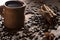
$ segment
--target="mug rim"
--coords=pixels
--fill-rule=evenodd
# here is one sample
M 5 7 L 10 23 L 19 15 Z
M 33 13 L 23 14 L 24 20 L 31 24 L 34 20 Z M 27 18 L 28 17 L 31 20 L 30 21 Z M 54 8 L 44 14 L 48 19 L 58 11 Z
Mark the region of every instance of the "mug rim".
M 8 1 L 6 2 L 5 2 L 4 6 L 8 8 L 12 8 L 13 9 L 18 8 L 22 8 L 26 6 L 26 3 L 22 1 L 13 1 L 16 2 L 22 2 L 24 4 L 20 7 L 10 7 L 6 5 L 7 2 L 11 2 L 12 1 Z

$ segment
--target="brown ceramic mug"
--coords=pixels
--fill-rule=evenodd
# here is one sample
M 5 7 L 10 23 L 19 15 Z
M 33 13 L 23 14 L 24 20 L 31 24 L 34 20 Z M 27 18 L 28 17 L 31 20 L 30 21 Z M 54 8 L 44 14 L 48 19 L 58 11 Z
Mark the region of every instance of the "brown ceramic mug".
M 1 11 L 3 11 L 3 14 L 2 16 L 4 17 L 4 26 L 9 29 L 16 29 L 21 27 L 24 26 L 24 20 L 25 16 L 24 15 L 24 11 L 26 6 L 24 2 L 20 1 L 8 1 L 5 3 L 6 4 L 1 7 L 0 8 L 1 9 L 0 12 L 1 14 L 2 12 Z M 4 10 L 2 10 L 2 9 L 3 9 Z

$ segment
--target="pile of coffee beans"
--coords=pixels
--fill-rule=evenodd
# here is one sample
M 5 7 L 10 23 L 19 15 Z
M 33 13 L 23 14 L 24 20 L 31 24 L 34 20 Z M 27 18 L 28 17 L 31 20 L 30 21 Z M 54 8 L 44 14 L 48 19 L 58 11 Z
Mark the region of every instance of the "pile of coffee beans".
M 0 16 L 0 40 L 42 40 L 44 36 L 44 34 L 45 32 L 51 32 L 52 30 L 57 30 L 58 26 L 60 25 L 60 9 L 56 6 L 55 5 L 49 4 L 49 2 L 48 1 L 45 1 L 45 2 L 39 2 L 39 0 L 37 1 L 37 0 L 26 0 L 25 2 L 26 2 L 27 6 L 26 5 L 25 16 L 26 18 L 25 18 L 25 26 L 18 31 L 17 32 L 10 32 L 5 28 L 3 23 L 4 23 L 4 18 L 2 16 Z M 39 14 L 38 9 L 40 9 L 41 5 L 43 5 L 43 4 L 48 4 L 51 8 L 58 16 L 56 17 L 58 19 L 56 20 L 56 24 L 55 25 L 54 24 L 49 26 L 47 25 L 46 20 L 43 18 L 43 16 Z M 55 37 L 54 40 L 60 40 L 60 35 L 57 37 L 56 35 Z M 57 32 L 58 33 L 58 32 Z M 55 33 L 54 33 L 55 34 Z M 60 34 L 60 33 L 59 33 Z

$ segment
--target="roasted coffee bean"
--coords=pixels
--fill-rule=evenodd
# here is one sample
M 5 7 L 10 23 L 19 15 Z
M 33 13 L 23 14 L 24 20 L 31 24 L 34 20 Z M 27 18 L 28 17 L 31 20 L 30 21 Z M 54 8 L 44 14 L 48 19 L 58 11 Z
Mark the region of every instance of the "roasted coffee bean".
M 30 36 L 30 38 L 31 40 L 36 36 Z
M 54 39 L 57 40 L 58 40 L 58 38 Z
M 38 37 L 36 37 L 35 40 L 38 40 Z
M 60 16 L 60 12 L 57 12 L 57 15 Z
M 28 12 L 24 15 L 31 14 L 35 14 L 32 12 Z

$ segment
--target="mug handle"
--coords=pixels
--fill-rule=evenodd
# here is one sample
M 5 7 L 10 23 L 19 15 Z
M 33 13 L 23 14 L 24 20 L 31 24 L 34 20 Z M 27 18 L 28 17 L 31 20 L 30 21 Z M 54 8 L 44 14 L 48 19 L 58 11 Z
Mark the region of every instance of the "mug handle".
M 3 11 L 4 5 L 1 5 L 0 8 L 0 14 L 3 18 L 3 14 L 4 12 Z

